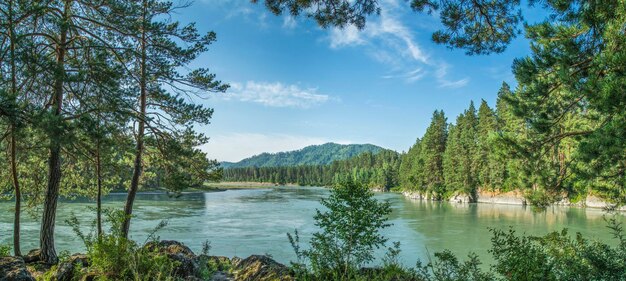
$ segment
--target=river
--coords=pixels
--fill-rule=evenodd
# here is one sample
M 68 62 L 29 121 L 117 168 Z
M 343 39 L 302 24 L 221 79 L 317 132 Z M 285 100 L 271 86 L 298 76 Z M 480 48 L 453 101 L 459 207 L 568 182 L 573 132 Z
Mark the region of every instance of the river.
M 161 220 L 168 220 L 168 226 L 156 233 L 162 239 L 182 241 L 197 253 L 205 240 L 211 243 L 211 255 L 237 256 L 245 257 L 251 254 L 269 254 L 279 261 L 284 263 L 295 258 L 285 233 L 298 229 L 304 243 L 316 229 L 313 218 L 316 208 L 320 208 L 319 199 L 327 195 L 329 191 L 322 188 L 276 187 L 277 188 L 229 190 L 222 192 L 186 193 L 176 199 L 162 193 L 141 193 L 137 197 L 131 228 L 131 237 L 141 243 Z M 390 201 L 393 209 L 390 220 L 393 225 L 383 231 L 390 241 L 401 241 L 401 261 L 407 265 L 414 265 L 417 259 L 425 260 L 435 252 L 445 249 L 464 257 L 471 251 L 476 253 L 488 264 L 491 260 L 488 253 L 491 236 L 488 228 L 505 229 L 511 227 L 519 232 L 537 235 L 568 228 L 571 233 L 580 232 L 587 238 L 615 244 L 603 218 L 603 210 L 562 207 L 551 207 L 542 212 L 533 212 L 530 208 L 514 205 L 476 204 L 455 204 L 444 202 L 427 202 L 408 199 L 397 193 L 378 193 L 376 198 Z M 58 251 L 65 250 L 72 252 L 84 251 L 83 245 L 64 220 L 75 214 L 82 223 L 83 231 L 90 232 L 95 215 L 89 208 L 96 204 L 88 200 L 60 201 L 57 216 L 56 243 Z M 22 250 L 27 251 L 38 246 L 39 219 L 25 213 L 22 219 Z M 0 201 L 0 244 L 8 244 L 12 240 L 13 202 Z M 105 208 L 122 208 L 126 194 L 110 194 L 103 199 Z M 384 251 L 380 250 L 377 255 L 382 256 Z M 624 222 L 624 216 L 620 215 L 620 220 Z

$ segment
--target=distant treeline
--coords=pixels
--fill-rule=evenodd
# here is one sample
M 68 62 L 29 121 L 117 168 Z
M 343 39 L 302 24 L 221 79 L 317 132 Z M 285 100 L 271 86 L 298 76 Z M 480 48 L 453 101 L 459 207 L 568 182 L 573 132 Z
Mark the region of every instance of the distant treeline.
M 242 181 L 269 182 L 279 184 L 296 184 L 306 186 L 329 186 L 342 179 L 350 177 L 370 187 L 387 189 L 399 185 L 398 171 L 400 164 L 401 155 L 395 151 L 389 150 L 383 150 L 377 153 L 366 152 L 349 159 L 335 161 L 328 165 L 306 165 L 283 167 L 256 167 L 234 168 L 224 169 L 223 176 L 225 181 Z
M 329 165 L 310 165 L 283 167 L 252 167 L 224 169 L 224 181 L 252 181 L 282 184 L 289 183 L 303 185 L 329 186 L 348 176 L 371 187 L 386 188 L 399 187 L 403 190 L 419 192 L 432 198 L 444 200 L 456 194 L 465 194 L 475 201 L 479 189 L 495 191 L 521 190 L 530 202 L 537 205 L 545 205 L 565 197 L 575 202 L 591 193 L 616 202 L 621 200 L 619 185 L 614 183 L 614 178 L 599 178 L 589 173 L 593 166 L 576 158 L 587 153 L 579 140 L 570 138 L 545 137 L 530 123 L 537 121 L 524 119 L 517 110 L 522 106 L 523 98 L 514 93 L 505 82 L 499 91 L 495 109 L 491 108 L 483 99 L 477 110 L 473 101 L 466 110 L 457 117 L 454 123 L 449 123 L 443 111 L 435 111 L 430 125 L 423 136 L 404 154 L 386 150 L 377 154 L 365 153 L 347 160 L 336 161 Z M 592 123 L 571 114 L 561 126 L 565 128 L 579 126 L 584 129 Z

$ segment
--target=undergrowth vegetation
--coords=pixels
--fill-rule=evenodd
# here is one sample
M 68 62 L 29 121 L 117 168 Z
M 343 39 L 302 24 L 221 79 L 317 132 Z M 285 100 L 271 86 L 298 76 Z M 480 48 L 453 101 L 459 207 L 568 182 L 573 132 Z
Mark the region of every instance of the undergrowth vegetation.
M 492 237 L 489 252 L 493 256 L 494 264 L 484 265 L 476 254 L 470 253 L 466 259 L 462 261 L 450 251 L 436 252 L 426 264 L 418 260 L 415 267 L 404 266 L 399 259 L 401 251 L 399 242 L 394 242 L 382 259 L 382 265 L 377 267 L 363 267 L 374 260 L 373 250 L 386 244 L 387 239 L 379 234 L 380 230 L 388 226 L 387 215 L 391 212 L 387 202 L 380 202 L 373 198 L 373 193 L 357 183 L 346 182 L 333 189 L 329 198 L 322 200 L 322 205 L 328 208 L 326 212 L 317 211 L 315 218 L 316 224 L 322 231 L 314 234 L 307 249 L 302 248 L 297 230 L 292 234 L 287 235 L 297 257 L 297 261 L 290 264 L 297 280 L 381 280 L 432 281 L 553 280 L 626 280 L 626 239 L 622 225 L 616 218 L 621 215 L 605 216 L 607 227 L 612 233 L 616 241 L 615 246 L 587 239 L 578 233 L 574 236 L 570 235 L 566 229 L 539 237 L 516 233 L 512 228 L 507 230 L 491 229 Z
M 88 272 L 97 276 L 97 280 L 176 280 L 173 276 L 173 271 L 179 263 L 171 259 L 154 248 L 145 247 L 148 242 L 160 240 L 155 234 L 167 225 L 166 221 L 161 221 L 150 233 L 142 245 L 132 240 L 124 238 L 121 234 L 121 225 L 124 220 L 124 213 L 119 211 L 105 210 L 106 221 L 110 226 L 110 231 L 98 236 L 94 234 L 96 232 L 85 233 L 81 230 L 79 222 L 76 217 L 71 217 L 67 222 L 85 245 L 90 263 Z
M 10 254 L 11 247 L 8 245 L 4 245 L 0 244 L 0 257 L 2 257 L 9 256 Z

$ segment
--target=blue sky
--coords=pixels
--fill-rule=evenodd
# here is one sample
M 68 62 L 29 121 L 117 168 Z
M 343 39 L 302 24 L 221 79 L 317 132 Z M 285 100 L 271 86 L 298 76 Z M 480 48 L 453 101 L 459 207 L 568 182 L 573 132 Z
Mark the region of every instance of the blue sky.
M 486 56 L 466 56 L 463 50 L 452 50 L 432 42 L 429 36 L 440 26 L 437 16 L 413 13 L 404 0 L 382 0 L 382 15 L 371 18 L 364 30 L 359 31 L 354 28 L 322 30 L 311 19 L 272 15 L 262 4 L 253 4 L 245 0 L 197 0 L 191 7 L 179 11 L 177 16 L 182 22 L 195 21 L 201 31 L 216 31 L 218 40 L 191 66 L 210 68 L 220 80 L 231 84 L 231 88 L 226 94 L 214 94 L 201 102 L 215 109 L 212 124 L 198 128 L 212 139 L 201 147 L 210 157 L 223 161 L 235 161 L 263 152 L 274 152 L 298 149 L 308 145 L 328 142 L 349 143 L 370 143 L 399 151 L 406 151 L 425 130 L 435 109 L 443 109 L 450 122 L 466 108 L 471 100 L 478 104 L 484 98 L 492 107 L 495 103 L 497 91 L 503 81 L 514 84 L 510 66 L 514 58 L 528 55 L 528 43 L 522 38 L 516 39 L 505 53 Z

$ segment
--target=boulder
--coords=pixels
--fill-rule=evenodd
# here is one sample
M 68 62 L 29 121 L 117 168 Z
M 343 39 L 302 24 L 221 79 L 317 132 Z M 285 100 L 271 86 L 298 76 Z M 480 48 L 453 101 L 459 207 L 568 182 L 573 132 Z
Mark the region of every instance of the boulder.
M 30 250 L 27 255 L 24 255 L 23 258 L 24 262 L 28 264 L 38 262 L 42 261 L 41 260 L 41 250 L 39 249 L 32 249 L 34 250 Z
M 228 257 L 220 256 L 209 256 L 201 255 L 200 257 L 199 255 L 199 260 L 203 261 L 208 263 L 209 267 L 214 267 L 215 270 L 220 271 L 228 271 L 231 269 L 232 265 L 231 261 Z
M 456 193 L 450 197 L 449 202 L 454 203 L 462 204 L 465 203 L 471 203 L 471 198 L 469 195 L 468 195 L 460 192 Z
M 6 257 L 0 258 L 0 281 L 35 281 L 35 279 L 27 269 L 23 258 L 19 257 L 10 257 Z
M 269 257 L 264 255 L 253 255 L 238 263 L 233 269 L 235 274 L 235 280 L 240 281 L 268 281 L 272 280 L 289 281 L 295 280 L 291 275 L 288 267 L 275 261 Z
M 68 260 L 64 262 L 60 262 L 54 275 L 58 281 L 70 281 L 74 279 L 75 269 L 76 267 L 85 268 L 89 266 L 89 262 L 87 256 L 83 254 L 75 254 L 70 256 Z
M 199 275 L 200 271 L 198 257 L 193 252 L 193 251 L 183 244 L 177 241 L 163 240 L 164 241 L 150 242 L 145 245 L 143 249 L 165 255 L 170 259 L 178 262 L 179 264 L 174 270 L 173 275 L 182 278 L 195 277 Z

